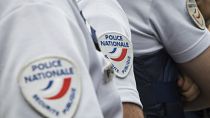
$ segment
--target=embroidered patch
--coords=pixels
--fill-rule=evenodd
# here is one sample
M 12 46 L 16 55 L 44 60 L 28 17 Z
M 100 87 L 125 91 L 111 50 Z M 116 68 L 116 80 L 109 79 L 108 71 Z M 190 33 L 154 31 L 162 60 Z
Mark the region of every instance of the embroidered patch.
M 121 34 L 112 32 L 113 33 L 106 33 L 100 37 L 99 36 L 98 43 L 102 52 L 105 56 L 112 64 L 112 67 L 117 77 L 123 78 L 127 76 L 132 66 L 133 56 L 133 48 L 131 43 L 126 37 Z
M 198 8 L 198 7 L 195 0 L 187 0 L 186 4 L 188 12 L 191 17 L 197 26 L 201 29 L 205 29 L 206 28 L 205 24 L 205 20 L 204 20 L 203 16 Z
M 69 118 L 73 116 L 77 109 L 79 102 L 81 94 L 81 81 L 79 76 L 78 70 L 72 62 L 64 58 L 58 57 L 46 57 L 34 61 L 26 65 L 21 71 L 18 77 L 19 81 L 19 84 L 24 97 L 34 108 L 45 116 L 48 117 L 69 117 Z

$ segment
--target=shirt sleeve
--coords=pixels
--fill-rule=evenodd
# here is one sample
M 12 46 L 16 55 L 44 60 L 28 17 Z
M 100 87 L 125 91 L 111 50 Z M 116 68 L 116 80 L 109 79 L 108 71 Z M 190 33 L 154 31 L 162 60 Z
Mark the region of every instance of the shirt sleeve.
M 186 0 L 175 0 L 171 1 L 165 0 L 153 0 L 152 7 L 151 6 L 150 24 L 155 35 L 158 41 L 165 47 L 168 52 L 177 63 L 182 63 L 187 62 L 195 58 L 199 55 L 206 49 L 209 47 L 210 43 L 210 34 L 207 29 L 202 30 L 198 27 L 190 16 L 187 10 Z
M 78 2 L 79 6 L 79 7 L 82 11 L 85 18 L 90 25 L 96 30 L 97 38 L 106 33 L 115 32 L 119 33 L 125 36 L 126 36 L 127 39 L 131 41 L 131 35 L 129 23 L 127 17 L 122 9 L 116 0 L 82 0 Z M 114 80 L 119 93 L 120 93 L 121 101 L 124 102 L 129 102 L 137 104 L 141 106 L 142 106 L 140 100 L 138 92 L 136 88 L 136 84 L 134 75 L 132 66 L 131 68 L 132 68 L 126 77 L 122 79 L 117 77 Z
M 75 16 L 73 10 L 66 15 L 63 11 L 56 7 L 49 5 L 44 5 L 40 3 L 28 3 L 19 7 L 10 13 L 1 20 L 0 31 L 0 37 L 1 59 L 0 64 L 2 68 L 0 72 L 1 78 L 1 90 L 6 95 L 2 98 L 5 99 L 5 104 L 0 108 L 4 108 L 0 112 L 7 113 L 6 117 L 7 116 L 14 117 L 18 116 L 35 118 L 41 117 L 38 112 L 31 107 L 27 102 L 23 100 L 24 96 L 19 92 L 19 86 L 16 80 L 22 69 L 26 64 L 33 63 L 37 59 L 49 57 L 61 57 L 70 60 L 71 64 L 75 65 L 78 78 L 76 78 L 81 80 L 81 93 L 78 92 L 74 95 L 79 95 L 81 98 L 77 101 L 72 102 L 80 102 L 77 105 L 77 109 L 75 112 L 75 117 L 92 117 L 101 118 L 103 117 L 102 113 L 96 94 L 92 80 L 88 69 L 89 51 L 96 51 L 88 49 L 86 42 L 87 38 L 82 31 L 79 25 L 78 20 Z M 38 105 L 30 105 L 39 110 Z M 90 103 L 92 108 L 89 110 Z M 10 109 L 9 113 L 6 111 Z M 13 106 L 7 104 L 13 104 Z M 13 108 L 7 108 L 10 106 Z M 10 84 L 5 84 L 9 82 Z M 31 89 L 32 93 L 34 91 Z
M 130 39 L 131 35 L 130 32 L 129 25 L 127 17 L 117 1 L 115 0 L 82 0 L 78 1 L 79 8 L 82 10 L 84 16 L 88 22 L 93 28 L 97 29 L 96 35 L 99 37 L 105 33 L 110 32 L 115 32 L 120 33 L 126 36 Z M 105 19 L 107 20 L 104 20 Z
M 116 81 L 114 81 L 115 83 L 117 88 L 120 95 L 121 101 L 123 102 L 127 102 L 134 103 L 142 107 L 143 108 L 142 104 L 140 100 L 139 94 L 136 88 L 136 84 L 133 70 L 133 67 L 132 67 L 127 77 L 123 79 L 121 77 L 121 79 L 116 77 L 114 80 Z

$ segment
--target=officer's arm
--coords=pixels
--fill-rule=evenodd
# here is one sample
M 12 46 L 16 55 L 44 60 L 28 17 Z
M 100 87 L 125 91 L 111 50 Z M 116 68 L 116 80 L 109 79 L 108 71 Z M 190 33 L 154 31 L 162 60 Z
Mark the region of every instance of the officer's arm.
M 78 1 L 79 6 L 82 11 L 84 16 L 88 22 L 96 31 L 97 38 L 101 37 L 103 34 L 113 32 L 117 32 L 122 34 L 126 36 L 127 36 L 129 40 L 131 36 L 128 22 L 127 18 L 119 4 L 118 4 L 116 0 L 92 0 L 90 1 L 88 0 Z M 137 90 L 136 91 L 136 87 L 135 80 L 133 75 L 133 71 L 134 70 L 130 71 L 127 77 L 123 79 L 115 78 L 115 83 L 119 93 L 120 93 L 121 100 L 123 103 L 124 117 L 127 118 L 143 118 L 143 113 L 140 107 L 140 102 Z M 95 9 L 97 9 L 97 12 L 95 12 Z M 111 14 L 106 14 L 109 13 Z
M 194 66 L 197 67 L 202 67 L 201 63 L 202 64 L 208 64 L 207 59 L 209 58 L 207 58 L 209 54 L 208 48 L 206 51 L 197 58 L 189 62 L 181 65 L 187 70 L 184 71 L 187 71 L 189 75 L 193 76 L 195 78 L 197 76 L 198 76 L 197 81 L 200 81 L 200 85 L 203 87 L 199 87 L 201 88 L 202 93 L 196 101 L 192 103 L 187 103 L 187 109 L 192 108 L 196 106 L 198 107 L 195 108 L 200 108 L 196 105 L 202 105 L 203 108 L 204 107 L 207 105 L 205 99 L 208 98 L 208 92 L 209 89 L 208 88 L 206 89 L 203 86 L 205 86 L 205 84 L 202 85 L 203 82 L 204 83 L 208 81 L 206 80 L 207 81 L 202 80 L 202 79 L 206 78 L 204 77 L 209 78 L 209 75 L 205 75 L 209 73 L 205 73 L 204 72 L 208 72 L 208 66 L 210 65 L 206 65 L 205 69 L 204 67 L 203 69 L 204 71 L 201 69 L 198 69 L 204 73 L 201 73 L 196 70 L 196 72 L 200 73 L 195 75 L 191 75 L 192 72 L 195 71 L 194 68 L 195 70 Z M 210 11 L 209 7 L 210 5 L 210 1 L 208 0 L 196 0 L 198 6 L 203 16 L 206 21 L 206 25 L 209 30 L 210 30 Z M 193 69 L 192 71 L 192 69 L 188 70 L 189 67 L 190 69 L 192 65 Z M 202 75 L 202 78 L 201 80 L 200 76 L 199 74 L 203 74 Z M 188 96 L 188 99 L 193 99 L 193 98 Z M 192 95 L 194 96 L 195 94 L 196 96 L 195 91 Z M 203 107 L 202 103 L 203 104 L 205 105 Z M 181 88 L 185 88 L 187 87 L 183 87 Z M 198 90 L 196 89 L 195 89 L 193 90 Z M 202 90 L 203 89 L 205 89 L 206 90 Z M 188 93 L 190 92 L 189 90 Z M 192 86 L 191 88 L 193 88 Z M 205 93 L 206 91 L 207 93 Z M 189 82 L 188 83 L 189 85 Z
M 154 17 L 150 17 L 154 19 L 153 23 L 159 31 L 157 37 L 161 37 L 161 41 L 163 42 L 164 46 L 167 50 L 167 51 L 171 56 L 180 66 L 187 75 L 188 76 L 193 79 L 200 89 L 201 91 L 201 96 L 204 96 L 205 99 L 203 101 L 207 103 L 204 107 L 209 106 L 210 104 L 206 99 L 210 98 L 210 85 L 209 87 L 210 79 L 210 65 L 209 61 L 210 55 L 210 48 L 208 48 L 210 44 L 210 35 L 208 31 L 204 27 L 203 20 L 200 16 L 200 19 L 194 17 L 194 13 L 193 16 L 191 10 L 193 1 L 188 0 L 188 2 L 182 1 L 175 1 L 165 2 L 164 5 L 172 7 L 174 9 L 165 10 L 169 8 L 163 8 L 155 6 L 154 13 Z M 158 5 L 161 4 L 157 1 L 154 1 L 158 3 L 153 5 Z M 168 30 L 170 25 L 171 30 Z M 191 104 L 192 106 L 197 105 L 195 104 Z M 196 6 L 192 8 L 197 9 Z M 156 32 L 156 29 L 153 31 Z
M 210 85 L 209 87 L 210 80 L 210 65 L 209 61 L 210 55 L 210 48 L 207 48 L 205 51 L 196 58 L 188 62 L 180 64 L 180 66 L 186 74 L 194 80 L 199 87 L 201 92 L 200 97 L 194 101 L 190 103 L 186 103 L 186 109 L 198 109 L 208 107 L 210 106 Z
M 102 114 L 95 91 L 93 84 L 93 80 L 88 70 L 88 66 L 90 54 L 92 55 L 95 50 L 91 49 L 91 43 L 88 43 L 88 35 L 85 35 L 83 27 L 83 22 L 80 18 L 80 16 L 72 2 L 69 2 L 69 6 L 68 17 L 62 9 L 53 4 L 40 1 L 38 2 L 23 1 L 22 5 L 18 5 L 17 9 L 13 9 L 12 12 L 4 16 L 4 24 L 1 23 L 0 31 L 5 31 L 0 34 L 1 45 L 3 42 L 5 50 L 1 50 L 1 62 L 6 63 L 5 68 L 1 68 L 1 70 L 9 73 L 3 73 L 1 80 L 12 77 L 12 85 L 7 87 L 14 89 L 7 93 L 15 97 L 18 101 L 14 100 L 12 103 L 18 102 L 18 104 L 13 106 L 17 107 L 15 111 L 8 109 L 9 104 L 4 108 L 10 111 L 7 113 L 15 113 L 11 117 L 17 115 L 22 118 L 30 116 L 33 117 L 72 117 L 71 113 L 76 117 L 80 117 L 103 118 Z M 50 87 L 46 89 L 53 89 L 50 94 L 42 89 L 49 82 L 53 82 L 52 88 Z M 46 97 L 50 95 L 61 95 L 62 92 L 62 96 L 50 97 L 55 100 Z M 97 65 L 100 59 L 96 59 L 94 64 Z M 27 114 L 18 114 L 21 112 L 27 112 Z M 7 71 L 11 68 L 15 71 Z M 62 88 L 57 86 L 62 86 L 62 83 L 64 83 Z M 91 109 L 84 109 L 90 107 L 91 103 Z M 27 81 L 24 80 L 26 76 Z M 57 94 L 58 91 L 62 91 Z M 92 56 L 97 58 L 95 55 Z M 1 113 L 1 117 L 3 117 Z
M 139 105 L 134 104 L 132 103 L 128 103 L 124 102 L 123 105 L 123 117 L 126 118 L 144 118 L 142 109 L 139 109 Z
M 209 101 L 208 98 L 207 100 L 208 96 L 206 97 L 205 92 L 205 90 L 195 101 L 191 102 L 190 101 L 186 102 L 185 108 L 186 110 L 190 110 L 199 109 L 203 107 L 207 107 L 205 106 L 210 104 L 208 103 Z M 204 59 L 205 62 L 208 58 L 205 58 L 208 57 L 209 51 L 207 50 L 210 50 L 209 47 L 204 53 L 200 55 L 200 57 L 198 57 L 199 58 Z M 184 67 L 189 65 L 189 64 L 193 66 L 193 65 L 197 66 L 196 65 L 192 63 L 196 63 L 194 61 L 197 61 L 199 60 L 196 58 L 195 60 L 192 60 L 192 62 L 186 63 L 187 64 L 182 64 L 183 67 L 184 65 Z M 210 24 L 208 19 L 206 22 L 206 25 L 209 31 L 210 31 Z M 208 95 L 208 91 L 209 92 L 207 88 L 206 92 L 207 92 L 206 94 Z M 207 56 L 205 57 L 201 57 L 202 56 L 205 55 Z M 203 11 L 202 13 L 203 13 L 205 17 L 206 13 L 205 15 Z M 208 70 L 204 68 L 206 71 Z M 209 78 L 209 76 L 206 76 L 207 77 Z M 201 62 L 197 63 L 199 64 Z M 205 75 L 203 75 L 204 76 L 205 78 Z M 199 77 L 198 79 L 200 79 Z M 201 9 L 201 6 L 200 7 Z M 208 62 L 207 63 L 208 65 Z M 204 82 L 205 84 L 205 81 Z M 202 87 L 201 88 L 202 90 Z

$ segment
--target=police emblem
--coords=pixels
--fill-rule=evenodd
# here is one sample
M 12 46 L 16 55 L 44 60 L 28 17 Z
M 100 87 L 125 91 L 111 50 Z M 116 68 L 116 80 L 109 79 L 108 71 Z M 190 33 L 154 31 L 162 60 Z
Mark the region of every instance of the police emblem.
M 114 71 L 114 72 L 118 77 L 123 78 L 127 76 L 132 66 L 133 56 L 133 48 L 131 42 L 123 35 L 119 33 L 112 32 L 110 33 L 106 33 L 99 37 L 98 42 L 100 48 L 102 52 L 105 56 L 112 64 L 112 68 Z
M 75 65 L 70 61 L 64 58 L 60 57 L 46 57 L 34 61 L 26 65 L 21 71 L 18 77 L 19 84 L 23 95 L 25 98 L 35 109 L 46 117 L 69 117 L 69 118 L 73 116 L 77 109 L 77 107 L 79 103 L 81 92 L 81 81 L 78 75 L 79 75 L 78 71 Z
M 205 20 L 204 20 L 203 16 L 198 8 L 197 4 L 195 0 L 187 0 L 186 4 L 188 12 L 191 18 L 192 18 L 195 23 L 199 28 L 204 30 L 206 28 L 205 24 Z

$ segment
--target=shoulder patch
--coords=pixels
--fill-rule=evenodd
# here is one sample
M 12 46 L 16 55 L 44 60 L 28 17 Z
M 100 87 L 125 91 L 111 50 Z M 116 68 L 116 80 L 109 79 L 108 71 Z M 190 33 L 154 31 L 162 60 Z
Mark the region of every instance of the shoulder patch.
M 195 0 L 187 0 L 186 3 L 187 9 L 190 16 L 195 23 L 199 28 L 204 30 L 206 28 L 205 24 L 205 20 L 204 20 L 203 16 L 198 8 L 197 4 Z
M 99 37 L 98 42 L 100 48 L 102 52 L 105 56 L 112 64 L 112 68 L 114 71 L 114 72 L 118 77 L 123 78 L 127 76 L 132 66 L 133 56 L 133 50 L 132 43 L 123 35 L 119 33 L 112 32 L 110 33 L 106 33 Z
M 79 75 L 78 68 L 76 68 L 76 67 L 73 62 L 72 62 L 67 59 L 60 57 L 55 57 L 51 56 L 53 57 L 46 57 L 39 59 L 36 60 L 28 64 L 24 67 L 23 68 L 19 74 L 18 79 L 19 84 L 23 95 L 27 102 L 39 112 L 45 116 L 46 117 L 66 117 L 73 117 L 73 116 L 76 111 L 79 104 L 81 93 L 81 81 Z

